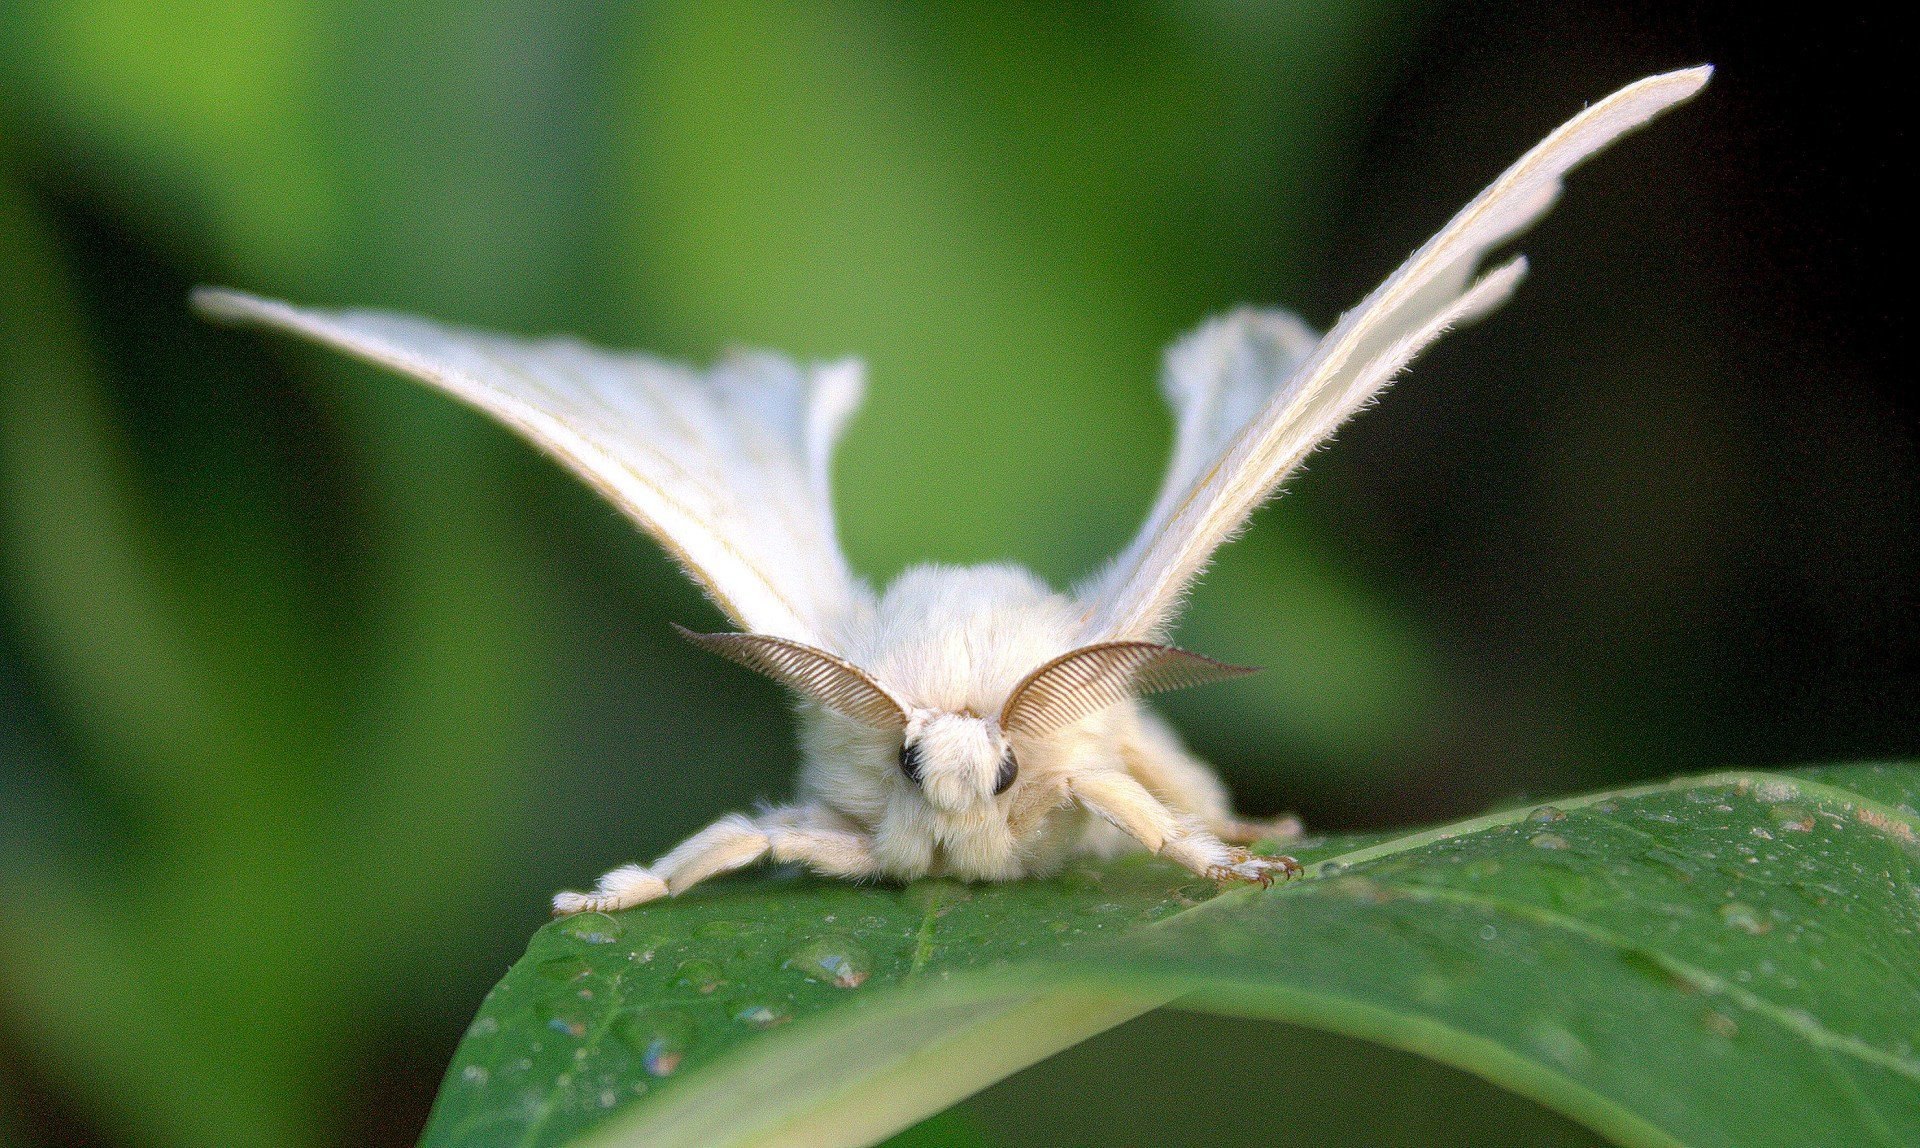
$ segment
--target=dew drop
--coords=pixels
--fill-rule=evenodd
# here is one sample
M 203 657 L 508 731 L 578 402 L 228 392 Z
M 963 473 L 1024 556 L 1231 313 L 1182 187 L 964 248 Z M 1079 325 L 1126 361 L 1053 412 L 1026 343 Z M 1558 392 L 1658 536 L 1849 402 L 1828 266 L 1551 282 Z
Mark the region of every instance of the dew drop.
M 1565 850 L 1570 848 L 1570 844 L 1566 838 L 1557 833 L 1543 832 L 1532 835 L 1528 841 L 1529 845 L 1539 849 L 1552 850 Z
M 1752 795 L 1756 800 L 1769 804 L 1776 804 L 1795 800 L 1801 795 L 1798 784 L 1782 779 L 1767 779 L 1753 786 Z
M 1498 936 L 1498 930 L 1494 924 L 1486 924 L 1481 927 L 1478 935 L 1484 941 L 1490 942 L 1496 940 Z
M 1718 911 L 1721 918 L 1726 925 L 1752 935 L 1759 935 L 1771 930 L 1772 924 L 1767 920 L 1752 906 L 1743 902 L 1735 901 L 1721 905 Z
M 1609 799 L 1594 803 L 1591 807 L 1593 811 L 1604 814 L 1609 814 L 1617 812 L 1619 808 L 1618 802 Z
M 462 1079 L 467 1083 L 476 1087 L 484 1087 L 488 1082 L 490 1074 L 488 1069 L 478 1064 L 466 1066 L 462 1071 Z
M 1337 877 L 1348 869 L 1348 865 L 1335 859 L 1320 864 L 1318 871 L 1318 876 L 1325 878 Z
M 495 1034 L 499 1028 L 498 1019 L 492 1016 L 483 1016 L 475 1020 L 468 1028 L 468 1036 L 483 1037 Z
M 1528 1034 L 1532 1042 L 1545 1056 L 1566 1068 L 1581 1068 L 1591 1061 L 1592 1053 L 1583 1041 L 1563 1025 L 1551 1019 L 1538 1018 L 1529 1025 Z
M 719 965 L 713 961 L 703 958 L 693 958 L 683 962 L 677 967 L 675 986 L 684 989 L 691 989 L 704 995 L 710 994 L 724 982 L 724 977 Z
M 1732 1018 L 1716 1010 L 1708 1009 L 1703 1012 L 1700 1019 L 1702 1026 L 1712 1033 L 1726 1039 L 1732 1039 L 1738 1035 L 1738 1025 Z
M 547 1001 L 540 1004 L 536 1011 L 548 1029 L 575 1038 L 583 1036 L 588 1027 L 586 1018 L 573 1009 L 574 1003 L 564 998 L 558 1001 Z
M 668 1077 L 680 1067 L 694 1033 L 694 1024 L 686 1014 L 673 1010 L 644 1009 L 621 1016 L 613 1026 L 619 1039 L 638 1055 L 645 1071 L 655 1077 Z
M 595 945 L 613 943 L 621 937 L 623 927 L 617 919 L 605 913 L 591 912 L 577 914 L 567 918 L 559 925 L 559 932 L 586 944 Z
M 1768 811 L 1770 817 L 1781 830 L 1791 832 L 1811 832 L 1815 824 L 1814 814 L 1803 806 L 1782 803 L 1773 805 Z
M 1542 805 L 1529 812 L 1527 819 L 1533 823 L 1548 824 L 1564 820 L 1566 816 L 1565 812 L 1553 805 Z
M 1182 906 L 1190 907 L 1207 901 L 1219 892 L 1218 887 L 1209 883 L 1189 883 L 1172 890 L 1171 897 Z M 1322 874 L 1340 871 L 1337 869 L 1329 870 L 1323 866 Z
M 791 951 L 784 962 L 784 967 L 795 969 L 812 980 L 842 988 L 856 988 L 867 979 L 871 970 L 871 956 L 851 939 L 839 936 L 823 936 L 802 944 Z
M 734 1003 L 730 1016 L 735 1021 L 756 1029 L 766 1029 L 778 1026 L 792 1019 L 791 1009 L 785 1002 L 772 1000 L 749 999 Z

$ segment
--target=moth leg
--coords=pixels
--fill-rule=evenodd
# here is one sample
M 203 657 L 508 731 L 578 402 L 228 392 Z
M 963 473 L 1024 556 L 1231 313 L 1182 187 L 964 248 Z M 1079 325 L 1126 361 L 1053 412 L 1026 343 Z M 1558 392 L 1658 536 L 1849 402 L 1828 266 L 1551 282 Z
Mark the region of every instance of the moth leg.
M 870 840 L 865 834 L 835 823 L 840 819 L 823 817 L 817 808 L 801 807 L 796 809 L 774 811 L 762 817 L 761 823 L 768 837 L 773 861 L 801 863 L 821 875 L 854 878 L 874 876 L 881 872 L 881 866 L 873 854 Z
M 1252 881 L 1265 885 L 1300 872 L 1300 866 L 1291 857 L 1254 857 L 1244 849 L 1224 843 L 1193 816 L 1176 814 L 1131 776 L 1114 770 L 1078 775 L 1069 782 L 1069 792 L 1077 803 L 1143 843 L 1149 850 L 1215 881 Z
M 553 898 L 553 913 L 555 917 L 585 912 L 612 912 L 631 907 L 668 895 L 666 882 L 645 867 L 635 864 L 628 864 L 608 872 L 599 879 L 593 890 L 587 893 L 563 891 Z
M 694 835 L 649 866 L 627 865 L 606 874 L 591 893 L 562 892 L 553 899 L 556 916 L 589 911 L 612 912 L 681 892 L 705 879 L 744 867 L 772 854 L 775 860 L 796 860 L 831 876 L 864 876 L 876 872 L 865 838 L 856 833 L 824 826 L 826 812 L 813 807 L 791 807 L 768 811 L 754 818 L 732 813 Z
M 1182 827 L 1174 814 L 1137 781 L 1126 774 L 1114 771 L 1079 773 L 1068 782 L 1068 791 L 1074 801 L 1138 841 L 1154 854 L 1162 853 L 1169 840 L 1180 833 Z
M 1250 845 L 1260 842 L 1286 842 L 1295 840 L 1304 835 L 1304 826 L 1299 816 L 1288 814 L 1269 820 L 1250 820 L 1234 816 L 1211 826 L 1216 835 L 1226 842 L 1243 845 Z
M 1138 707 L 1135 735 L 1122 741 L 1120 752 L 1128 773 L 1169 806 L 1197 817 L 1222 841 L 1243 846 L 1262 841 L 1287 841 L 1300 837 L 1304 829 L 1299 819 L 1290 815 L 1265 821 L 1243 818 L 1234 812 L 1226 789 L 1211 766 L 1189 753 L 1174 732 L 1158 715 Z
M 582 912 L 614 912 L 679 892 L 707 877 L 747 865 L 767 854 L 769 840 L 750 818 L 732 813 L 692 836 L 648 867 L 629 863 L 603 876 L 591 893 L 561 892 L 552 901 L 555 916 Z
M 825 875 L 851 877 L 868 876 L 878 872 L 866 836 L 843 827 L 841 820 L 817 805 L 774 808 L 752 818 L 737 814 L 728 816 L 694 836 L 651 866 L 675 896 L 702 880 L 743 867 L 769 856 L 776 861 L 801 863 Z

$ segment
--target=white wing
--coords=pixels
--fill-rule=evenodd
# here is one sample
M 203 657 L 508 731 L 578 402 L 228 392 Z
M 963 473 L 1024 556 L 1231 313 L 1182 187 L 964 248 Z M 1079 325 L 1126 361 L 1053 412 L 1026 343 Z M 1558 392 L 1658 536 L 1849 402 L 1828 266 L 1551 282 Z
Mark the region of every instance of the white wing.
M 772 354 L 736 354 L 706 373 L 636 354 L 609 352 L 564 339 L 529 342 L 386 313 L 363 311 L 323 312 L 224 290 L 197 290 L 195 304 L 213 317 L 285 329 L 422 380 L 487 412 L 552 454 L 593 485 L 661 542 L 739 628 L 832 649 L 839 620 L 871 603 L 871 593 L 851 572 L 838 546 L 828 490 L 831 447 L 863 396 L 862 369 L 852 361 L 804 369 Z
M 1168 479 L 1144 529 L 1116 560 L 1077 593 L 1085 609 L 1084 642 L 1163 638 L 1191 581 L 1312 449 L 1384 387 L 1422 348 L 1449 328 L 1484 314 L 1506 300 L 1526 268 L 1518 257 L 1475 279 L 1487 251 L 1530 227 L 1555 203 L 1567 171 L 1623 134 L 1698 92 L 1712 75 L 1710 66 L 1647 77 L 1593 105 L 1548 136 L 1482 192 L 1311 349 L 1301 355 L 1299 322 L 1281 313 L 1241 313 L 1211 323 L 1178 345 L 1170 357 L 1166 389 L 1180 423 Z

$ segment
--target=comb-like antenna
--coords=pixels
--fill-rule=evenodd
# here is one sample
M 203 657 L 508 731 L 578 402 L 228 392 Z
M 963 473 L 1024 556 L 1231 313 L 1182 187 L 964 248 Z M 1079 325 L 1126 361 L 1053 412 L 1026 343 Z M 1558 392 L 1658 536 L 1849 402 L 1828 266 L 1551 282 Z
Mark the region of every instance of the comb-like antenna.
M 894 730 L 904 728 L 908 721 L 904 707 L 859 667 L 827 651 L 798 642 L 767 635 L 743 633 L 699 633 L 675 624 L 676 631 L 693 644 L 779 682 L 830 710 L 875 729 Z
M 1141 641 L 1118 641 L 1087 646 L 1062 654 L 1031 673 L 1017 685 L 1002 708 L 999 725 L 1008 732 L 1032 736 L 1046 735 L 1129 698 L 1238 677 L 1257 672 L 1255 668 L 1230 665 L 1174 647 Z

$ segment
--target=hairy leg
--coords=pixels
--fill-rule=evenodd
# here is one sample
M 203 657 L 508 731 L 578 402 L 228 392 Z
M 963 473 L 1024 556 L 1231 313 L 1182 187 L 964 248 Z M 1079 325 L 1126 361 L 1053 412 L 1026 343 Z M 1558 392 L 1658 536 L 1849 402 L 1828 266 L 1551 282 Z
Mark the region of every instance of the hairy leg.
M 1262 841 L 1285 841 L 1299 837 L 1303 831 L 1299 819 L 1290 815 L 1264 822 L 1235 815 L 1226 789 L 1211 766 L 1189 753 L 1170 727 L 1157 714 L 1137 706 L 1135 735 L 1121 741 L 1121 756 L 1129 774 L 1167 805 L 1199 818 L 1213 834 L 1225 842 L 1244 845 Z
M 607 873 L 589 893 L 562 892 L 553 899 L 554 914 L 617 911 L 680 892 L 705 879 L 749 865 L 769 855 L 776 861 L 799 862 L 830 876 L 868 876 L 878 871 L 865 836 L 847 829 L 828 811 L 814 807 L 787 807 L 768 811 L 754 818 L 734 813 L 700 831 L 649 866 L 630 864 Z
M 1197 817 L 1175 813 L 1129 774 L 1117 771 L 1095 771 L 1074 776 L 1067 789 L 1075 802 L 1143 843 L 1149 850 L 1215 881 L 1254 881 L 1263 885 L 1298 874 L 1300 867 L 1291 857 L 1258 857 L 1217 837 Z

